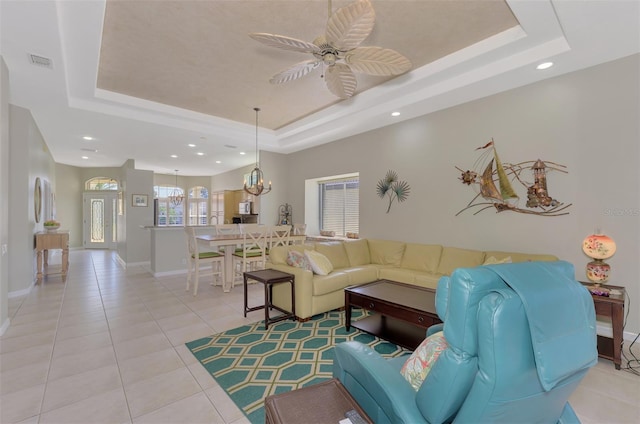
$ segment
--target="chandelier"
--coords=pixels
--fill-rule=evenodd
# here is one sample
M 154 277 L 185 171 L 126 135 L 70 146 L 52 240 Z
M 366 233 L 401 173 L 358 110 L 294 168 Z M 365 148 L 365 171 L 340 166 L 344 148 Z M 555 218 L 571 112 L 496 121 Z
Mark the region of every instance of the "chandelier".
M 244 191 L 252 195 L 257 196 L 269 193 L 272 189 L 270 181 L 267 189 L 265 189 L 264 182 L 263 173 L 259 166 L 258 133 L 258 113 L 261 109 L 256 107 L 254 110 L 256 113 L 256 166 L 251 172 L 249 178 L 249 182 L 245 178 L 244 185 Z
M 184 199 L 184 195 L 182 190 L 178 187 L 178 171 L 177 169 L 175 170 L 176 174 L 176 181 L 174 189 L 173 189 L 168 198 L 170 202 L 173 206 L 177 206 L 181 205 Z

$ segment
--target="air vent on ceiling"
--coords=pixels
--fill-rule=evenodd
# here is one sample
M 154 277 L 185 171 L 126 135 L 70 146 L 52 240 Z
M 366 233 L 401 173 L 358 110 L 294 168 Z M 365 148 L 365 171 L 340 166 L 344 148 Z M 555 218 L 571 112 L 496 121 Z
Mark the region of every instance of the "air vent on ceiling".
M 52 61 L 51 59 L 33 54 L 29 54 L 30 62 L 30 63 L 34 65 L 51 69 L 53 68 Z
M 95 153 L 99 152 L 98 151 L 97 149 L 86 148 L 82 148 L 79 150 L 83 151 Z
M 229 148 L 233 149 L 237 148 L 237 146 L 226 144 L 223 146 Z

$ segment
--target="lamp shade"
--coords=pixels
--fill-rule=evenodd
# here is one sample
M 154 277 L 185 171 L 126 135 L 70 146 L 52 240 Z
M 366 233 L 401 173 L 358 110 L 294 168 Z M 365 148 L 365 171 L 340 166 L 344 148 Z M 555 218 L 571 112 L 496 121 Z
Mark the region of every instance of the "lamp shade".
M 616 251 L 616 244 L 611 238 L 603 234 L 593 234 L 586 237 L 583 242 L 583 252 L 588 256 L 594 259 L 606 259 L 612 257 Z

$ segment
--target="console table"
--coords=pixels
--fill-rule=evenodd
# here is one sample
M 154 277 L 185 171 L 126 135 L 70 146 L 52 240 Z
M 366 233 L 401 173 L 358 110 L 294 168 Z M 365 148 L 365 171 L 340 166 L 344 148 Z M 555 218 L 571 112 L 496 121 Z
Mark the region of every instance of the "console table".
M 41 282 L 43 275 L 43 264 L 45 269 L 48 265 L 48 250 L 55 249 L 62 249 L 62 259 L 61 272 L 63 281 L 66 281 L 68 266 L 69 238 L 69 231 L 58 231 L 56 232 L 40 232 L 35 234 L 35 246 L 37 253 L 37 280 Z M 43 262 L 43 255 L 44 257 L 44 265 Z
M 597 343 L 598 355 L 603 358 L 608 359 L 613 361 L 616 369 L 621 369 L 621 350 L 623 338 L 624 308 L 625 288 L 621 286 L 615 286 L 607 284 L 603 287 L 616 290 L 620 292 L 620 294 L 605 296 L 601 296 L 592 294 L 595 310 L 597 316 L 605 317 L 611 320 L 613 338 L 597 335 Z M 587 287 L 593 283 L 584 282 L 580 282 Z

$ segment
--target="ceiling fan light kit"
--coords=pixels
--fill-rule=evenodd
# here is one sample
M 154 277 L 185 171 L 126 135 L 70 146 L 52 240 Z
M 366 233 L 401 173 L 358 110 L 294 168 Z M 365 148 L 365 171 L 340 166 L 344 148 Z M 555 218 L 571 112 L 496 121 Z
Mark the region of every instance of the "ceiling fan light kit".
M 296 64 L 274 75 L 269 81 L 273 84 L 286 83 L 302 77 L 321 66 L 324 70 L 324 77 L 328 90 L 339 98 L 346 98 L 353 96 L 358 85 L 353 71 L 376 76 L 393 76 L 403 74 L 412 68 L 411 62 L 403 55 L 393 50 L 380 47 L 358 47 L 371 34 L 375 21 L 375 12 L 369 0 L 359 0 L 340 8 L 331 15 L 331 4 L 329 0 L 329 17 L 325 34 L 318 37 L 311 43 L 289 37 L 266 33 L 249 33 L 250 37 L 271 47 L 303 53 L 311 53 L 314 58 Z

